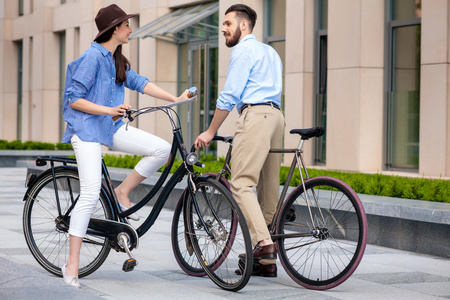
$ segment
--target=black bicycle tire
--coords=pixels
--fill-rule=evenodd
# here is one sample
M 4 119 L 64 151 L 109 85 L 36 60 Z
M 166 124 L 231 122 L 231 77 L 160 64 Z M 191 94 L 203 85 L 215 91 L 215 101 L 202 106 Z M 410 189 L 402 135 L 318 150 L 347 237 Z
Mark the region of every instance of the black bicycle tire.
M 180 197 L 174 210 L 173 219 L 172 218 L 171 236 L 172 250 L 177 263 L 184 272 L 190 276 L 201 277 L 205 276 L 206 272 L 202 268 L 195 255 L 188 252 L 186 244 L 191 242 L 186 240 L 184 220 L 182 219 L 184 198 L 189 191 L 187 187 Z M 230 185 L 227 179 L 221 176 L 219 179 L 221 184 L 223 184 L 229 191 Z M 218 173 L 206 173 L 201 175 L 216 180 Z
M 183 215 L 183 206 L 185 194 L 188 190 L 186 188 L 180 197 L 175 208 L 172 221 L 171 234 L 171 240 L 173 253 L 176 260 L 181 269 L 188 275 L 198 277 L 202 277 L 206 275 L 206 273 L 203 269 L 198 261 L 196 256 L 194 253 L 190 254 L 187 249 L 181 250 L 183 247 L 179 243 L 184 243 L 191 242 L 186 240 L 184 221 L 180 219 Z M 198 267 L 194 266 L 198 264 Z
M 341 260 L 332 260 L 331 254 L 323 249 L 318 248 L 321 243 L 328 239 L 323 239 L 315 237 L 313 242 L 305 243 L 304 246 L 296 245 L 294 251 L 300 253 L 302 247 L 305 249 L 301 256 L 306 255 L 310 261 L 319 260 L 328 261 L 332 261 L 335 268 L 340 263 L 345 265 L 337 274 L 324 280 L 318 278 L 312 279 L 304 276 L 297 271 L 301 268 L 293 265 L 299 262 L 298 254 L 295 256 L 296 262 L 292 263 L 290 259 L 294 260 L 294 254 L 291 253 L 287 254 L 285 247 L 285 238 L 277 238 L 277 248 L 282 265 L 289 276 L 297 283 L 308 289 L 319 290 L 324 290 L 333 288 L 343 283 L 351 276 L 358 266 L 363 256 L 367 241 L 367 220 L 363 206 L 357 194 L 344 182 L 335 178 L 329 177 L 317 177 L 305 181 L 306 190 L 319 186 L 328 186 L 336 189 L 342 194 L 344 198 L 337 198 L 338 193 L 335 197 L 332 192 L 322 192 L 316 188 L 315 193 L 330 194 L 330 207 L 333 202 L 335 206 L 327 212 L 330 217 L 326 219 L 330 225 L 335 223 L 341 227 L 335 226 L 333 228 L 340 228 L 342 234 L 345 227 L 344 221 L 349 223 L 348 227 L 357 223 L 357 227 L 346 230 L 345 232 L 353 230 L 357 233 L 357 239 L 356 246 L 351 246 L 355 249 L 353 254 L 346 265 L 344 261 L 347 255 L 342 255 L 348 251 L 351 243 L 346 244 L 338 253 L 338 240 L 333 237 L 334 233 L 330 233 L 331 238 L 335 244 L 332 252 L 336 252 L 336 256 L 340 256 Z M 282 235 L 285 231 L 285 224 L 290 224 L 288 220 L 292 218 L 292 208 L 295 201 L 304 194 L 302 185 L 300 185 L 288 196 L 283 205 L 277 220 L 276 233 Z M 302 269 L 307 269 L 307 263 L 300 264 Z M 312 274 L 315 271 L 311 265 L 309 271 Z M 320 270 L 318 274 L 323 275 L 326 271 Z M 316 251 L 318 256 L 311 259 Z M 316 244 L 318 244 L 316 249 L 312 249 Z M 344 202 L 345 196 L 348 201 Z M 322 213 L 325 207 L 322 206 Z M 338 217 L 339 213 L 343 216 Z M 324 253 L 327 253 L 326 259 Z M 306 227 L 306 223 L 302 226 Z M 293 245 L 290 249 L 294 249 Z
M 50 261 L 48 256 L 47 258 L 36 243 L 37 238 L 35 238 L 32 221 L 33 215 L 33 206 L 39 202 L 32 199 L 38 199 L 47 203 L 51 206 L 49 201 L 53 200 L 39 199 L 39 193 L 48 185 L 49 189 L 54 189 L 53 182 L 53 175 L 49 170 L 38 177 L 27 191 L 23 214 L 23 229 L 26 242 L 33 256 L 42 267 L 49 272 L 57 276 L 62 277 L 61 267 L 66 262 L 67 256 L 63 249 L 67 249 L 69 243 L 68 239 L 69 233 L 56 229 L 55 220 L 53 220 L 54 226 L 52 232 L 49 231 L 48 236 L 54 234 L 55 239 L 63 241 L 56 253 L 64 255 L 64 259 L 55 256 L 56 264 Z M 111 249 L 109 246 L 109 240 L 105 239 L 99 251 L 97 256 L 94 257 L 90 263 L 84 264 L 80 267 L 78 276 L 81 278 L 93 273 L 101 266 L 108 256 Z M 57 167 L 55 170 L 55 176 L 56 180 L 63 179 L 70 179 L 72 183 L 79 181 L 77 169 L 73 167 Z M 99 202 L 104 211 L 105 218 L 112 219 L 112 213 L 107 203 L 107 194 L 102 190 L 100 194 Z M 81 254 L 83 260 L 85 259 L 83 246 L 87 248 L 86 243 L 83 243 Z M 52 218 L 57 218 L 53 215 L 49 215 L 49 220 Z M 54 212 L 57 213 L 56 207 Z M 49 214 L 52 212 L 48 211 Z
M 224 199 L 220 200 L 221 206 L 226 200 L 232 211 L 231 219 L 236 220 L 239 227 L 236 231 L 240 231 L 242 237 L 237 242 L 236 234 L 227 235 L 226 244 L 226 253 L 220 251 L 220 259 L 213 258 L 214 263 L 212 265 L 207 261 L 209 256 L 205 251 L 207 247 L 199 245 L 199 237 L 196 233 L 196 230 L 193 219 L 197 214 L 193 208 L 186 216 L 187 230 L 190 235 L 195 254 L 204 270 L 213 282 L 221 288 L 228 291 L 238 291 L 244 287 L 249 281 L 252 271 L 253 260 L 245 260 L 241 266 L 241 274 L 236 274 L 234 269 L 238 269 L 238 255 L 243 253 L 248 257 L 252 257 L 252 248 L 249 231 L 242 213 L 238 205 L 226 187 L 212 178 L 204 177 L 196 180 L 196 189 L 200 190 L 204 189 L 208 186 L 224 195 Z M 190 195 L 186 200 L 187 207 L 193 207 L 193 199 Z M 238 254 L 236 249 L 231 249 L 232 245 L 241 246 Z M 223 279 L 226 277 L 227 280 L 236 280 L 232 282 L 228 282 Z M 209 237 L 205 237 L 207 241 L 211 241 Z M 224 272 L 226 272 L 226 276 L 220 276 Z M 214 245 L 220 242 L 212 241 Z M 217 254 L 219 251 L 210 251 Z M 225 223 L 226 219 L 220 220 Z

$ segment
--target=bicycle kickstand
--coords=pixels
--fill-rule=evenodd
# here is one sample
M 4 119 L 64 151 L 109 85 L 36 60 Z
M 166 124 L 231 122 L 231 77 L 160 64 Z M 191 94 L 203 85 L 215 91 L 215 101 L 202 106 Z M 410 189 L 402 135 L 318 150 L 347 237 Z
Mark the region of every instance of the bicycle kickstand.
M 122 270 L 126 272 L 129 272 L 133 270 L 136 265 L 137 267 L 137 262 L 136 260 L 129 249 L 129 243 L 130 239 L 127 233 L 122 232 L 118 234 L 117 238 L 119 246 L 121 246 L 126 252 L 129 257 L 129 259 L 125 260 Z

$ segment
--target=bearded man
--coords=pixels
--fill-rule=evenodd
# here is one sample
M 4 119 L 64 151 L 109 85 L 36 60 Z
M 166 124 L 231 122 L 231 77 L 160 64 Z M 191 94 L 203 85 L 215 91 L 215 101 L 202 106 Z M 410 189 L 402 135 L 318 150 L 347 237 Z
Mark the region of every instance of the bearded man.
M 281 161 L 281 154 L 269 154 L 270 148 L 281 148 L 285 124 L 283 115 L 280 109 L 282 86 L 282 65 L 280 57 L 272 47 L 258 41 L 252 33 L 257 17 L 256 11 L 244 4 L 237 4 L 232 6 L 226 11 L 222 31 L 228 47 L 233 47 L 226 79 L 226 83 L 217 100 L 216 109 L 213 119 L 208 129 L 197 137 L 195 144 L 195 148 L 208 146 L 210 142 L 221 125 L 235 106 L 239 114 L 234 137 L 231 164 L 231 190 L 245 217 L 254 247 L 253 256 L 259 265 L 253 275 L 277 277 L 276 256 L 276 247 L 271 238 L 267 225 L 271 223 L 277 205 L 279 192 L 279 172 Z M 256 186 L 257 196 L 253 191 Z

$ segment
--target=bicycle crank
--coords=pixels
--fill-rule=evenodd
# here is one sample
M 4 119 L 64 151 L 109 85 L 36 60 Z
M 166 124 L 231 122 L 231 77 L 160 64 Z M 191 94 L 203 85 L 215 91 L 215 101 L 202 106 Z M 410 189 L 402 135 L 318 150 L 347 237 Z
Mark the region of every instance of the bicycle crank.
M 130 246 L 130 239 L 127 233 L 123 232 L 120 232 L 117 237 L 118 245 L 123 248 L 129 257 L 129 259 L 125 260 L 122 270 L 126 272 L 129 272 L 133 270 L 136 265 L 137 267 L 137 262 L 133 255 L 132 254 L 129 248 Z

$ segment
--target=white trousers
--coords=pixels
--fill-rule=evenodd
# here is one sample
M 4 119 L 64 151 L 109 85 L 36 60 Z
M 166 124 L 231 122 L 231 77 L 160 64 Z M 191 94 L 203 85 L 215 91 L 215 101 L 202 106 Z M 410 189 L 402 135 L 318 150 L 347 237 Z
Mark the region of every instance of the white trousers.
M 73 135 L 71 141 L 75 154 L 77 162 L 80 181 L 80 197 L 72 213 L 70 223 L 69 234 L 74 236 L 81 237 L 85 236 L 90 218 L 96 208 L 99 197 L 102 179 L 101 161 L 102 159 L 102 148 L 100 143 L 88 142 L 82 141 L 77 135 Z M 169 157 L 171 146 L 168 142 L 160 138 L 142 130 L 129 126 L 127 131 L 123 125 L 114 135 L 111 149 L 137 155 L 145 155 L 134 168 L 142 177 L 148 177 L 155 172 L 166 163 Z

